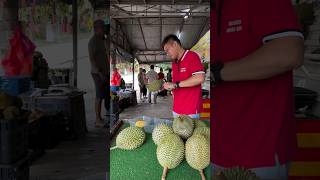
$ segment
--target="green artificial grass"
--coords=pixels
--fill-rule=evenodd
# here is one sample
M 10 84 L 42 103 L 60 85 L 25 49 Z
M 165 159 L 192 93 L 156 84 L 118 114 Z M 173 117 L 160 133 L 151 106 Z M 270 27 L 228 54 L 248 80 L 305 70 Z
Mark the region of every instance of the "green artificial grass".
M 110 151 L 110 179 L 115 180 L 128 180 L 132 179 L 137 180 L 160 180 L 162 175 L 163 169 L 161 165 L 158 162 L 156 155 L 156 146 L 153 141 L 151 134 L 147 133 L 146 140 L 144 144 L 140 147 L 134 150 L 129 151 L 127 150 L 115 149 Z M 201 180 L 200 172 L 192 168 L 188 165 L 185 159 L 179 166 L 174 169 L 170 169 L 167 175 L 166 180 Z M 208 166 L 204 171 L 206 179 L 210 180 L 210 169 Z M 115 146 L 114 139 L 111 147 Z M 126 123 L 121 129 L 128 126 Z

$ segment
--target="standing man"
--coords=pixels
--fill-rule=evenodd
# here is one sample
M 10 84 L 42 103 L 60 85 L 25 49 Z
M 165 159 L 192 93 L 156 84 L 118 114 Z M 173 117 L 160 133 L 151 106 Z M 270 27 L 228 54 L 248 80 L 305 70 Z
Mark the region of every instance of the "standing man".
M 154 65 L 152 65 L 151 64 L 150 69 L 146 74 L 146 77 L 148 81 L 148 84 L 152 83 L 153 81 L 158 80 L 158 76 L 157 72 L 154 71 Z M 152 92 L 148 91 L 148 99 L 149 103 L 152 103 L 151 98 L 152 98 L 152 94 L 154 98 L 154 102 L 156 105 L 157 92 Z
M 296 143 L 294 123 L 293 78 L 292 71 L 303 63 L 303 37 L 298 25 L 290 0 L 263 0 L 259 1 L 249 0 L 241 0 L 229 2 L 218 0 L 213 8 L 211 25 L 213 68 L 211 72 L 214 85 L 212 90 L 214 97 L 213 115 L 211 131 L 211 161 L 213 165 L 213 170 L 226 168 L 234 166 L 239 166 L 250 169 L 262 179 L 277 180 L 287 179 L 287 165 L 292 158 Z
M 145 84 L 144 79 L 143 68 L 139 68 L 138 80 L 140 92 L 139 94 L 141 95 L 139 96 L 141 101 L 143 100 L 143 92 Z
M 163 72 L 163 70 L 164 69 L 160 68 L 160 72 L 158 74 L 158 79 L 160 80 L 164 80 L 165 76 Z
M 181 114 L 188 115 L 193 118 L 200 118 L 199 112 L 201 100 L 201 85 L 204 81 L 205 77 L 205 73 L 199 57 L 196 53 L 189 50 L 185 50 L 182 46 L 180 41 L 177 36 L 172 34 L 167 36 L 162 42 L 162 46 L 164 50 L 167 54 L 173 61 L 172 66 L 172 78 L 173 82 L 168 82 L 164 83 L 164 88 L 168 90 L 173 90 L 173 116 L 176 117 Z
M 102 120 L 101 113 L 101 107 L 102 101 L 106 96 L 107 88 L 108 86 L 107 77 L 109 73 L 109 68 L 107 58 L 107 51 L 104 34 L 104 21 L 102 20 L 96 20 L 94 23 L 94 35 L 90 40 L 88 45 L 89 53 L 89 58 L 91 65 L 91 74 L 93 78 L 95 86 L 96 91 L 95 106 L 96 119 L 95 123 L 96 127 L 103 127 L 104 125 L 104 121 Z

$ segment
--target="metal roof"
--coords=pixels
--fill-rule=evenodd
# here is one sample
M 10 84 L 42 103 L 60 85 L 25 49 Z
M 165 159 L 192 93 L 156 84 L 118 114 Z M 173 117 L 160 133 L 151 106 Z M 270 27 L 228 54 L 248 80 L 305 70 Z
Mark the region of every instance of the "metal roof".
M 186 1 L 168 1 L 164 0 L 160 1 L 146 0 L 147 4 L 143 0 L 139 1 L 117 0 L 119 1 L 111 1 L 111 8 L 110 15 L 112 20 L 117 21 L 121 26 L 122 30 L 127 38 L 134 55 L 140 63 L 158 63 L 172 61 L 164 53 L 161 47 L 161 43 L 164 37 L 170 34 L 174 34 L 178 35 L 184 48 L 189 49 L 194 46 L 199 39 L 209 30 L 210 16 L 210 8 L 209 1 L 190 0 Z M 127 4 L 121 4 L 123 3 L 129 3 Z

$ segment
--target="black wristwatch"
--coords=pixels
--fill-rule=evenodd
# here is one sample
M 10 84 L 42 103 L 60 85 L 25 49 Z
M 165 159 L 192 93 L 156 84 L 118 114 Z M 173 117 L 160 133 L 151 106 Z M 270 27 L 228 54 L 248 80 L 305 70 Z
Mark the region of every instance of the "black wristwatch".
M 224 65 L 222 62 L 216 62 L 218 63 L 214 63 L 211 67 L 213 67 L 209 69 L 211 69 L 211 74 L 214 75 L 210 77 L 212 78 L 210 79 L 212 84 L 215 85 L 219 84 L 223 82 L 223 80 L 221 76 L 221 70 L 223 69 Z
M 181 81 L 177 81 L 176 84 L 176 88 L 180 88 L 179 84 L 180 82 Z

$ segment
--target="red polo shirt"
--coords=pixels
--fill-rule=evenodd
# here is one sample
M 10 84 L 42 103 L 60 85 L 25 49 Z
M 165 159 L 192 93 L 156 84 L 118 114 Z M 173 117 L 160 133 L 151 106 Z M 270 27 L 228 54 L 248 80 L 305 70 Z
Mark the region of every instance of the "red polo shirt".
M 173 112 L 180 114 L 195 114 L 199 113 L 200 104 L 201 96 L 201 85 L 196 86 L 180 88 L 173 90 Z M 173 82 L 183 81 L 189 78 L 193 75 L 199 73 L 204 73 L 203 65 L 201 63 L 199 56 L 194 52 L 186 50 L 184 54 L 181 59 L 174 63 L 172 63 L 172 76 Z
M 294 130 L 294 112 L 292 71 L 268 79 L 262 80 L 231 82 L 224 82 L 211 89 L 213 93 L 212 123 L 211 130 L 211 158 L 212 162 L 223 167 L 240 166 L 248 168 L 271 166 L 275 166 L 275 154 L 277 154 L 281 163 L 284 163 L 290 160 L 296 146 L 296 142 Z M 211 52 L 214 62 L 219 60 L 226 63 L 232 61 L 242 58 L 252 53 L 270 40 L 281 37 L 290 36 L 301 36 L 295 15 L 290 0 L 225 0 L 221 6 L 221 1 L 217 0 L 216 7 L 221 7 L 220 21 L 220 27 L 217 19 L 218 15 L 217 11 L 213 9 L 211 13 L 211 42 L 212 40 Z M 220 28 L 220 35 L 216 31 Z

